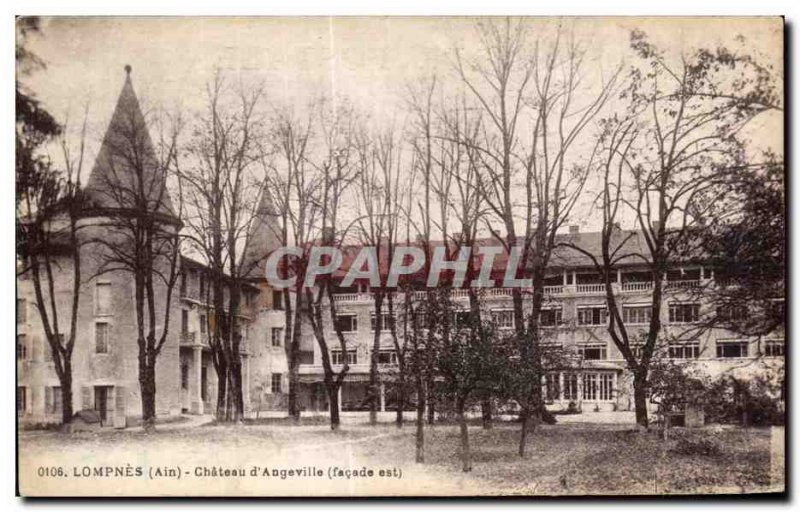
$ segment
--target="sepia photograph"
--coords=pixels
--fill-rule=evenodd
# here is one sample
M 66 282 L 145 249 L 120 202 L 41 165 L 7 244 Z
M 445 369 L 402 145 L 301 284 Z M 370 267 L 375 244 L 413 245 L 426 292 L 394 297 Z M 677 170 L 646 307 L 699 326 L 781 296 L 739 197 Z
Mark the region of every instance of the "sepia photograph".
M 19 16 L 15 18 L 16 494 L 23 497 L 565 497 L 786 496 L 787 310 L 784 17 L 266 16 Z

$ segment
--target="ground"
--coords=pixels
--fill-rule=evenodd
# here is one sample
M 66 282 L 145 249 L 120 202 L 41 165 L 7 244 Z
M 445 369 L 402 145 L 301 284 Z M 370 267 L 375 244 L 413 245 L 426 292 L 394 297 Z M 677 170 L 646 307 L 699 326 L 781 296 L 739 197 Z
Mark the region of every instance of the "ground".
M 346 423 L 340 431 L 331 432 L 322 421 L 311 419 L 300 425 L 291 425 L 285 420 L 270 418 L 239 426 L 199 425 L 195 423 L 150 434 L 139 431 L 108 431 L 67 435 L 55 432 L 20 432 L 20 487 L 23 494 L 72 494 L 319 495 L 345 495 L 606 494 L 733 493 L 783 490 L 783 429 L 726 427 L 697 430 L 674 429 L 666 443 L 657 434 L 640 432 L 630 425 L 573 423 L 539 427 L 529 438 L 528 455 L 522 460 L 517 455 L 518 425 L 506 423 L 487 431 L 476 425 L 470 428 L 474 460 L 472 473 L 460 472 L 458 432 L 456 426 L 442 424 L 426 428 L 426 464 L 414 463 L 414 424 L 408 423 L 401 431 L 389 423 L 371 427 L 363 423 Z M 79 475 L 89 470 L 116 471 L 127 466 L 144 468 L 142 477 L 114 475 L 88 478 Z M 214 477 L 205 472 L 215 469 L 244 469 L 245 477 Z M 357 473 L 347 478 L 345 470 L 363 470 L 372 470 L 372 477 Z M 180 467 L 171 477 L 151 473 L 151 468 L 161 468 L 163 474 Z M 298 476 L 287 473 L 291 469 L 307 472 Z M 66 476 L 46 476 L 62 470 Z M 321 476 L 307 476 L 320 470 Z

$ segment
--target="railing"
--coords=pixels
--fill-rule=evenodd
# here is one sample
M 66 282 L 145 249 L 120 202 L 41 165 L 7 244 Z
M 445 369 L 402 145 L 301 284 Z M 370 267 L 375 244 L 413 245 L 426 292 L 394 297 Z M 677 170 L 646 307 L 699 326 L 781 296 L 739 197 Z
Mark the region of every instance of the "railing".
M 552 296 L 553 295 L 562 295 L 564 292 L 564 286 L 562 285 L 556 285 L 552 286 L 544 286 L 543 289 L 544 294 Z
M 693 289 L 700 288 L 701 284 L 700 280 L 682 280 L 678 281 L 669 281 L 665 282 L 665 289 Z
M 509 296 L 513 293 L 510 288 L 490 288 L 485 291 L 485 295 L 492 296 L 497 296 L 502 297 Z
M 181 344 L 189 345 L 193 345 L 195 344 L 196 336 L 196 332 L 183 332 L 182 331 L 180 340 Z
M 628 282 L 622 283 L 622 291 L 647 291 L 652 290 L 654 284 L 650 281 L 646 281 L 642 282 Z
M 333 295 L 334 301 L 338 303 L 341 302 L 356 302 L 365 301 L 370 299 L 370 294 L 354 293 L 337 293 Z
M 576 284 L 576 290 L 578 294 L 588 294 L 605 293 L 605 285 L 602 283 L 596 283 L 592 284 Z

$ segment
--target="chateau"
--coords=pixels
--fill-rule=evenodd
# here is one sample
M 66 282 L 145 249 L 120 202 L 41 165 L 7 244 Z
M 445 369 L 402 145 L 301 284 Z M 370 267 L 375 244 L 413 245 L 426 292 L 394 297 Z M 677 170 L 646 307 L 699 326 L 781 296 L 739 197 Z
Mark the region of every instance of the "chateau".
M 540 320 L 547 343 L 561 347 L 574 364 L 551 372 L 543 383 L 549 407 L 564 408 L 573 401 L 585 412 L 633 409 L 632 387 L 625 361 L 606 332 L 605 290 L 587 257 L 563 247 L 554 254 L 545 288 L 546 303 Z M 82 285 L 73 366 L 73 410 L 96 409 L 107 426 L 128 427 L 141 413 L 137 360 L 136 327 L 132 276 L 123 272 L 96 273 L 98 262 L 87 253 L 81 275 L 93 277 Z M 715 326 L 688 337 L 686 333 L 715 307 L 702 292 L 716 283 L 713 270 L 699 262 L 681 262 L 668 272 L 662 318 L 664 343 L 659 356 L 699 367 L 711 375 L 726 372 L 748 377 L 784 367 L 784 328 L 768 335 L 751 339 Z M 185 255 L 180 261 L 180 275 L 169 311 L 171 328 L 157 361 L 156 404 L 158 416 L 213 413 L 218 385 L 208 343 L 208 304 L 209 268 Z M 285 317 L 281 292 L 270 287 L 261 272 L 245 288 L 238 329 L 242 337 L 244 397 L 247 416 L 264 411 L 286 410 L 289 371 L 285 341 Z M 17 412 L 22 423 L 56 422 L 60 420 L 60 386 L 38 315 L 29 276 L 18 279 L 17 320 Z M 357 281 L 351 288 L 339 287 L 335 293 L 336 317 L 324 319 L 330 346 L 335 347 L 334 321 L 345 335 L 348 351 L 332 350 L 331 359 L 337 372 L 345 360 L 351 366 L 340 392 L 342 410 L 365 409 L 376 314 L 367 283 Z M 627 327 L 648 328 L 652 283 L 641 264 L 633 261 L 620 264 L 615 288 Z M 304 317 L 299 358 L 300 402 L 306 412 L 327 410 L 320 349 Z M 110 168 L 109 149 L 124 118 L 142 118 L 139 105 L 128 75 L 86 188 L 91 193 L 102 187 Z M 397 407 L 392 388 L 398 357 L 389 331 L 383 331 L 378 358 L 381 378 L 380 409 L 385 410 Z M 484 306 L 501 328 L 513 329 L 510 291 L 502 287 L 483 290 Z M 279 246 L 269 226 L 276 221 L 265 204 L 255 225 L 249 258 L 261 258 Z M 582 233 L 574 225 L 561 239 L 596 254 L 599 249 L 599 233 Z M 60 268 L 55 293 L 67 312 L 73 273 L 66 261 Z M 101 212 L 81 219 L 88 233 L 104 229 Z M 467 304 L 466 289 L 453 291 L 455 302 Z M 165 201 L 165 222 L 180 223 Z M 385 328 L 392 320 L 384 309 L 382 324 Z M 154 151 L 148 137 L 143 151 Z M 783 297 L 776 297 L 776 307 L 782 307 Z M 498 259 L 496 269 L 501 270 L 504 263 Z

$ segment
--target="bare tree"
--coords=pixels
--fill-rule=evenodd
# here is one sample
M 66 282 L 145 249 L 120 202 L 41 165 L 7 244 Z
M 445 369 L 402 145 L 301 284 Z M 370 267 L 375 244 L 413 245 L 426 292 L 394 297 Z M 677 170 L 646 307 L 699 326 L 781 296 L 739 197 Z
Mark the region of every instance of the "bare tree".
M 213 82 L 207 85 L 207 109 L 200 118 L 186 152 L 193 157 L 192 162 L 180 170 L 179 175 L 187 202 L 186 227 L 192 244 L 208 262 L 211 280 L 209 305 L 213 306 L 208 317 L 211 327 L 209 341 L 214 367 L 218 377 L 217 421 L 239 421 L 244 415 L 241 344 L 244 330 L 241 319 L 246 282 L 263 258 L 247 258 L 253 235 L 253 228 L 264 191 L 264 181 L 260 175 L 263 153 L 260 143 L 263 137 L 264 121 L 259 109 L 263 101 L 263 88 L 230 87 L 218 70 Z
M 362 245 L 374 249 L 375 262 L 392 262 L 398 241 L 400 207 L 403 201 L 403 190 L 400 180 L 402 173 L 402 142 L 394 126 L 388 126 L 370 140 L 363 132 L 357 140 L 355 151 L 358 169 L 356 182 L 358 187 L 356 218 L 354 222 L 357 237 Z M 379 363 L 382 333 L 386 330 L 390 333 L 398 362 L 395 389 L 398 398 L 397 425 L 402 426 L 402 411 L 405 400 L 405 362 L 401 361 L 405 352 L 405 342 L 401 343 L 398 335 L 395 306 L 395 290 L 387 287 L 387 276 L 379 276 L 380 282 L 369 284 L 374 306 L 373 339 L 370 362 L 370 383 L 369 387 L 370 423 L 374 426 L 377 422 L 377 416 L 380 380 Z M 384 325 L 384 311 L 387 311 L 388 325 Z
M 69 425 L 73 415 L 73 392 L 72 357 L 75 345 L 82 279 L 81 252 L 84 241 L 78 232 L 83 204 L 83 193 L 80 178 L 83 164 L 88 107 L 86 108 L 76 155 L 68 139 L 68 122 L 61 128 L 57 136 L 63 157 L 64 170 L 56 169 L 49 158 L 37 157 L 24 151 L 18 157 L 26 168 L 16 170 L 24 179 L 18 179 L 17 226 L 19 256 L 23 263 L 18 272 L 21 278 L 30 277 L 33 283 L 36 303 L 48 347 L 60 385 L 62 424 Z M 71 273 L 70 301 L 66 304 L 59 300 L 58 285 Z M 68 331 L 64 332 L 62 317 L 69 323 Z M 38 146 L 27 141 L 22 147 Z
M 159 120 L 151 117 L 150 124 L 143 115 L 128 76 L 86 190 L 92 202 L 86 214 L 98 216 L 103 235 L 92 235 L 88 242 L 92 244 L 98 270 L 95 276 L 118 272 L 130 274 L 133 280 L 138 352 L 139 382 L 142 400 L 142 422 L 146 431 L 154 431 L 156 416 L 156 361 L 168 337 L 173 302 L 172 297 L 179 270 L 181 200 L 175 209 L 167 190 L 167 175 L 174 169 L 178 155 L 178 138 L 182 122 L 178 114 L 162 122 L 157 145 L 150 140 L 149 126 Z
M 317 221 L 311 225 L 318 225 L 319 241 L 324 248 L 340 250 L 349 229 L 340 227 L 345 195 L 358 175 L 357 167 L 351 164 L 350 157 L 355 124 L 355 114 L 350 106 L 319 101 L 317 109 L 321 139 L 319 158 L 314 179 L 316 185 L 313 200 L 308 205 Z M 331 430 L 337 430 L 340 425 L 338 393 L 349 370 L 347 359 L 347 341 L 337 320 L 337 309 L 334 294 L 334 276 L 330 274 L 318 277 L 315 287 L 308 287 L 304 289 L 308 306 L 306 312 L 321 353 L 324 374 L 323 380 L 328 396 Z M 338 372 L 334 371 L 323 318 L 326 314 L 330 316 L 343 359 L 342 367 Z M 313 249 L 313 244 L 306 244 L 306 250 Z
M 597 202 L 603 214 L 602 253 L 599 257 L 574 244 L 567 244 L 591 258 L 603 279 L 609 313 L 609 334 L 633 373 L 634 398 L 637 423 L 647 428 L 647 385 L 650 366 L 664 336 L 661 311 L 666 298 L 682 291 L 668 285 L 667 278 L 674 262 L 695 258 L 702 253 L 696 245 L 696 233 L 716 203 L 724 197 L 727 182 L 733 174 L 760 169 L 765 164 L 749 158 L 741 130 L 756 116 L 780 104 L 773 75 L 750 56 L 720 48 L 713 50 L 698 49 L 672 59 L 650 44 L 643 33 L 634 30 L 631 35 L 631 45 L 641 61 L 632 67 L 627 85 L 621 97 L 628 102 L 624 114 L 605 120 L 600 140 L 603 156 L 599 167 L 602 186 Z M 625 261 L 639 262 L 646 267 L 651 279 L 650 318 L 643 340 L 637 338 L 627 326 L 614 290 L 618 267 Z M 679 333 L 665 333 L 669 338 L 695 336 L 705 325 L 701 322 Z M 633 216 L 637 230 L 624 232 L 618 226 L 625 213 Z
M 314 118 L 313 109 L 302 118 L 288 109 L 281 109 L 276 112 L 270 137 L 274 159 L 265 178 L 267 189 L 279 213 L 278 240 L 285 247 L 291 242 L 300 247 L 306 247 L 311 239 L 310 231 L 314 221 L 312 206 L 317 183 L 311 176 L 310 158 Z M 300 420 L 300 408 L 298 399 L 299 383 L 300 346 L 302 335 L 302 320 L 304 295 L 299 282 L 293 290 L 288 287 L 282 290 L 286 324 L 285 339 L 289 373 L 288 413 L 290 417 Z M 292 275 L 301 279 L 305 272 L 307 261 L 305 255 L 283 265 L 281 270 L 287 278 Z
M 606 103 L 614 87 L 618 70 L 593 90 L 583 84 L 584 50 L 569 31 L 558 25 L 550 37 L 539 37 L 530 48 L 529 27 L 523 22 L 507 19 L 478 24 L 483 53 L 478 59 L 466 59 L 456 50 L 456 69 L 463 84 L 479 105 L 485 120 L 479 139 L 461 141 L 475 151 L 481 162 L 478 181 L 484 200 L 505 231 L 500 233 L 489 220 L 485 225 L 503 245 L 507 254 L 520 249 L 519 266 L 531 280 L 531 313 L 526 317 L 523 311 L 523 289 L 512 288 L 514 322 L 519 344 L 519 354 L 515 395 L 520 403 L 522 420 L 519 453 L 524 456 L 528 419 L 532 416 L 538 421 L 543 405 L 540 383 L 544 375 L 539 317 L 544 298 L 543 285 L 558 230 L 565 224 L 586 183 L 594 153 L 581 148 L 582 134 Z M 581 97 L 589 98 L 580 104 Z

